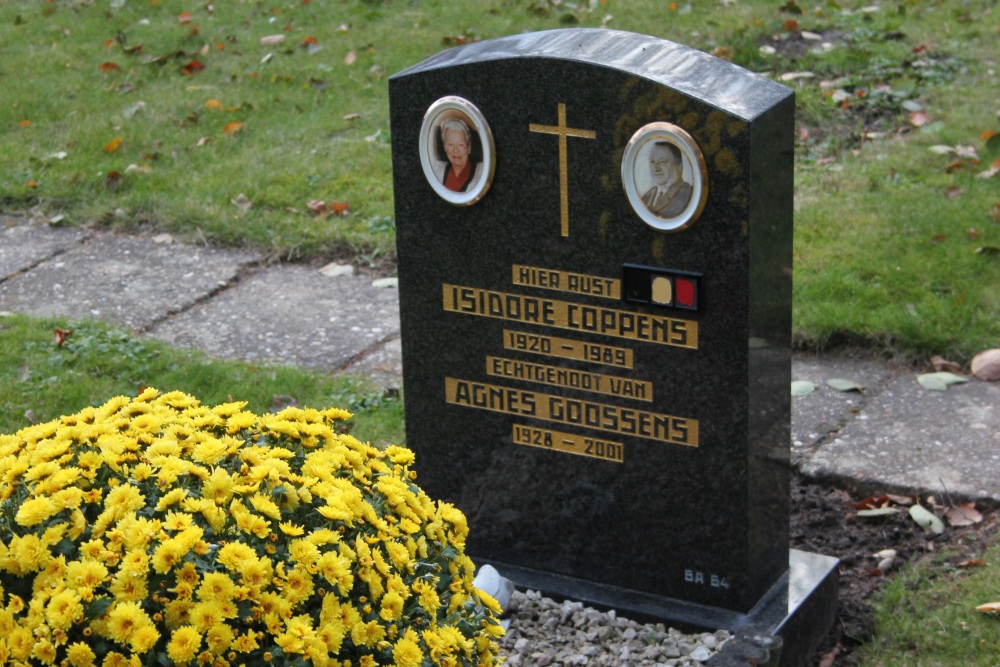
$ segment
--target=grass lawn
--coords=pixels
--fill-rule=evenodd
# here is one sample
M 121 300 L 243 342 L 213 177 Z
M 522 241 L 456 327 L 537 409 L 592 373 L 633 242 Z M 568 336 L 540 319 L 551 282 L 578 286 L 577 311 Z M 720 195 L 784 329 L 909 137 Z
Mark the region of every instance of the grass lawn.
M 172 0 L 110 0 L 106 2 L 13 0 L 0 5 L 0 84 L 5 89 L 0 122 L 0 207 L 30 211 L 68 223 L 164 230 L 195 240 L 266 248 L 277 258 L 339 257 L 391 269 L 394 244 L 386 77 L 448 46 L 530 30 L 577 26 L 649 32 L 702 49 L 786 82 L 798 95 L 795 330 L 799 343 L 812 347 L 851 341 L 918 358 L 940 353 L 963 361 L 1000 340 L 1000 178 L 980 177 L 1000 155 L 997 87 L 1000 17 L 992 0 L 952 2 L 921 0 L 814 2 L 747 0 L 558 2 L 551 0 L 376 2 L 369 0 L 189 3 Z
M 165 392 L 179 390 L 197 397 L 204 405 L 214 405 L 232 400 L 248 402 L 247 409 L 259 414 L 286 406 L 291 400 L 303 407 L 343 407 L 356 415 L 348 424 L 354 437 L 377 444 L 403 443 L 403 406 L 398 396 L 387 396 L 357 379 L 330 376 L 289 367 L 217 361 L 197 352 L 176 349 L 149 338 L 137 339 L 122 330 L 94 322 L 49 320 L 7 315 L 0 319 L 0 433 L 12 433 L 31 423 L 46 422 L 66 414 L 72 414 L 89 405 L 99 405 L 115 395 L 136 396 L 144 385 Z M 74 331 L 61 347 L 57 345 L 52 332 L 56 329 Z

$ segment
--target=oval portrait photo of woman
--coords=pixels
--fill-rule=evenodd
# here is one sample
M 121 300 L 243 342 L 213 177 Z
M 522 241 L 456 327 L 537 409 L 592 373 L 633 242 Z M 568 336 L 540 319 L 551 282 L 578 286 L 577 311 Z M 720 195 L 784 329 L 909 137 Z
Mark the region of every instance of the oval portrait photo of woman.
M 478 108 L 466 99 L 455 96 L 447 96 L 438 100 L 428 108 L 423 120 L 419 145 L 422 168 L 429 183 L 438 195 L 450 203 L 457 205 L 470 205 L 481 199 L 487 192 L 493 178 L 495 159 L 493 139 L 488 125 Z
M 705 163 L 700 149 L 688 133 L 678 126 L 664 122 L 646 124 L 634 134 L 626 146 L 622 163 L 622 177 L 624 189 L 633 209 L 646 224 L 661 231 L 678 231 L 692 225 L 700 215 L 706 201 L 708 188 Z

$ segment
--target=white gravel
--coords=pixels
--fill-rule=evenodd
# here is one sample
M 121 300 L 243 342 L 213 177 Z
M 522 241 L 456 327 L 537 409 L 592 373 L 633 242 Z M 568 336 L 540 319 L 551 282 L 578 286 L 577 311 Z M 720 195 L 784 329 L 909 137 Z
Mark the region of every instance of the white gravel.
M 590 667 L 698 667 L 708 661 L 731 636 L 729 632 L 722 630 L 711 633 L 686 634 L 662 624 L 644 624 L 618 617 L 614 611 L 602 612 L 574 601 L 555 602 L 535 591 L 516 592 L 511 597 L 506 616 L 511 620 L 508 632 L 501 642 L 501 655 L 506 657 L 507 667 L 545 667 L 586 665 Z

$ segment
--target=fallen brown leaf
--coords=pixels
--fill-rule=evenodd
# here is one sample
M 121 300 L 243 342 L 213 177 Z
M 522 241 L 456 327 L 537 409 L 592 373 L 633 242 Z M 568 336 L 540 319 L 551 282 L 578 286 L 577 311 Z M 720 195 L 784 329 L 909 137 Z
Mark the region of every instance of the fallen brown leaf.
M 244 122 L 231 121 L 226 124 L 223 129 L 223 134 L 230 136 L 235 135 L 241 132 L 244 126 Z
M 976 609 L 978 611 L 993 616 L 1000 616 L 1000 602 L 990 602 L 977 606 Z
M 929 123 L 929 115 L 924 111 L 917 111 L 909 114 L 909 123 L 915 127 L 921 127 Z
M 882 496 L 875 497 L 869 496 L 859 502 L 855 502 L 849 503 L 851 507 L 861 510 L 870 509 L 877 509 L 887 507 L 890 503 L 890 498 L 886 495 L 880 495 Z
M 103 151 L 110 154 L 116 152 L 120 147 L 123 141 L 123 137 L 116 137 L 110 141 L 103 147 Z
M 965 504 L 951 507 L 944 511 L 944 514 L 946 519 L 951 526 L 966 526 L 980 523 L 983 519 L 982 515 L 975 508 L 975 502 Z
M 118 71 L 121 69 L 119 65 L 112 61 L 106 61 L 99 66 L 99 69 L 103 72 L 111 72 Z
M 352 65 L 356 61 L 357 57 L 356 51 L 351 50 L 345 57 L 344 61 L 346 65 Z
M 947 360 L 940 356 L 936 355 L 930 358 L 930 360 L 933 367 L 937 372 L 949 372 L 959 374 L 962 372 L 962 366 L 955 362 Z
M 979 559 L 967 559 L 969 560 L 964 560 L 956 564 L 956 567 L 961 568 L 978 567 L 987 565 L 986 561 Z
M 63 347 L 68 339 L 73 336 L 73 330 L 67 329 L 68 330 L 60 329 L 54 329 L 55 341 L 57 347 Z
M 833 667 L 834 664 L 837 657 L 841 651 L 840 645 L 838 644 L 821 658 L 820 662 L 818 663 L 818 667 Z
M 181 67 L 181 72 L 187 76 L 192 76 L 200 72 L 205 69 L 205 65 L 197 60 L 193 60 Z
M 188 11 L 184 10 L 186 11 L 182 11 L 178 17 L 178 24 L 185 24 L 190 23 L 193 19 L 192 15 Z

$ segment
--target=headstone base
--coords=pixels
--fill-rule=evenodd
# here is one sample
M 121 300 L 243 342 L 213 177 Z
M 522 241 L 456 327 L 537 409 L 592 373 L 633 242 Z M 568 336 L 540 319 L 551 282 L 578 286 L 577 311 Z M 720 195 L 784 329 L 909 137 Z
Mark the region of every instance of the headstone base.
M 504 577 L 513 581 L 518 588 L 537 590 L 552 597 L 577 600 L 598 609 L 614 609 L 621 615 L 639 621 L 661 622 L 684 631 L 725 629 L 730 631 L 749 626 L 783 638 L 779 666 L 784 667 L 797 667 L 809 664 L 810 658 L 835 621 L 838 599 L 838 559 L 832 557 L 791 549 L 789 553 L 789 569 L 749 612 L 745 613 L 663 597 L 501 563 L 492 563 Z

